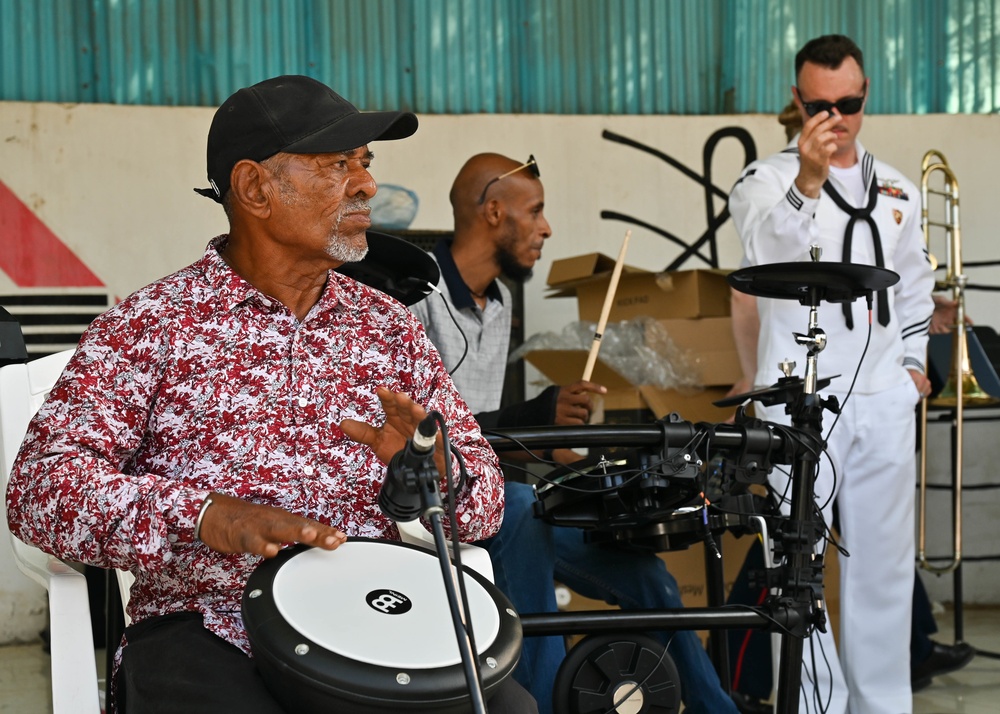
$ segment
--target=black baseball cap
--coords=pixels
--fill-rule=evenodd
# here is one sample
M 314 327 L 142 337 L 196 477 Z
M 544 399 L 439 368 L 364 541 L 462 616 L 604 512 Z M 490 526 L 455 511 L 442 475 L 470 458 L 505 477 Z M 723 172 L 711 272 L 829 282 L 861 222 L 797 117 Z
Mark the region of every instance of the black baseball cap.
M 414 113 L 401 111 L 363 112 L 322 83 L 309 77 L 298 75 L 287 75 L 268 79 L 234 93 L 216 111 L 208 136 L 207 155 L 207 171 L 211 188 L 193 190 L 220 203 L 229 188 L 231 170 L 238 161 L 245 159 L 262 161 L 280 152 L 303 154 L 332 153 L 354 149 L 376 140 L 402 139 L 413 134 L 419 124 Z

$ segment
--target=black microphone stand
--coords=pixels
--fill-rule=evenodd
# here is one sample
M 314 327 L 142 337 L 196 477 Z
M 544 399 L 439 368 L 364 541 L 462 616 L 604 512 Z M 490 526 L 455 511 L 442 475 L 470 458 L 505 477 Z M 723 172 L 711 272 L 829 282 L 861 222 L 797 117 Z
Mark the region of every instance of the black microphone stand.
M 468 622 L 464 622 L 455 582 L 455 571 L 459 577 L 466 577 L 461 569 L 459 556 L 456 552 L 458 563 L 454 570 L 447 549 L 447 537 L 444 531 L 442 518 L 445 513 L 438 487 L 439 473 L 429 454 L 417 468 L 402 468 L 402 482 L 409 494 L 416 492 L 420 500 L 420 517 L 427 519 L 431 525 L 457 642 L 471 699 L 474 714 L 486 713 L 485 701 L 477 658 L 473 644 L 471 615 Z

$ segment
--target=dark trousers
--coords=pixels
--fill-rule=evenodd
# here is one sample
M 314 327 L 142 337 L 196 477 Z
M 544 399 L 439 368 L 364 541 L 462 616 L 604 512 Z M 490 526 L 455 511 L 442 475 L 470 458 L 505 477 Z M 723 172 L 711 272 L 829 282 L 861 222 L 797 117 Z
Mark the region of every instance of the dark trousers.
M 145 620 L 126 629 L 125 635 L 128 644 L 123 653 L 121 666 L 117 676 L 116 705 L 119 714 L 218 714 L 222 712 L 239 712 L 243 714 L 286 714 L 284 710 L 271 695 L 252 660 L 237 648 L 205 629 L 199 613 L 177 613 Z M 488 703 L 491 714 L 517 714 L 537 712 L 537 707 L 529 694 L 512 679 L 506 679 Z
M 911 637 L 911 668 L 921 663 L 930 656 L 934 644 L 931 637 L 938 629 L 933 615 L 932 606 L 919 574 L 915 576 L 914 588 Z

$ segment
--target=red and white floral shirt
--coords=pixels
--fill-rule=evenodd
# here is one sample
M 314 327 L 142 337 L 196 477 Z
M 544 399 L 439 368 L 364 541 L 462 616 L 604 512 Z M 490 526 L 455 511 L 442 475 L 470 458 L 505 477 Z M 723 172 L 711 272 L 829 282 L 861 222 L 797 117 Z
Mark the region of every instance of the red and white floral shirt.
M 240 601 L 246 580 L 261 558 L 249 554 L 223 555 L 194 540 L 193 528 L 200 505 L 210 490 L 277 507 L 334 525 L 351 536 L 399 538 L 395 526 L 376 507 L 385 467 L 368 447 L 351 442 L 337 426 L 345 417 L 380 424 L 385 417 L 375 391 L 378 386 L 405 393 L 417 403 L 444 414 L 452 443 L 463 453 L 471 478 L 458 495 L 456 512 L 463 541 L 487 538 L 499 529 L 503 505 L 503 484 L 498 462 L 418 322 L 404 306 L 380 293 L 332 271 L 321 299 L 301 322 L 282 304 L 265 296 L 228 267 L 217 252 L 223 236 L 213 240 L 200 261 L 131 295 L 94 321 L 49 397 L 32 422 L 16 462 L 7 493 L 8 520 L 14 535 L 57 556 L 102 567 L 131 570 L 136 576 L 128 607 L 133 621 L 177 611 L 200 611 L 208 629 L 249 653 L 249 645 L 241 622 Z

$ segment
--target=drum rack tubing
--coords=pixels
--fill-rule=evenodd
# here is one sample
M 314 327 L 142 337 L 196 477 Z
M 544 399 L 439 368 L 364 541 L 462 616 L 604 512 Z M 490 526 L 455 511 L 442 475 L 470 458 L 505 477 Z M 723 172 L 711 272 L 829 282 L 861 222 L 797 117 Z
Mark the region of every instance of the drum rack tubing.
M 666 631 L 681 630 L 767 629 L 779 631 L 792 628 L 796 612 L 779 607 L 773 612 L 758 608 L 742 607 L 738 609 L 725 607 L 694 608 L 653 610 L 574 611 L 570 612 L 520 614 L 523 636 L 539 636 L 602 633 L 606 632 L 662 630 Z
M 533 450 L 548 448 L 597 447 L 637 447 L 682 446 L 688 443 L 698 431 L 709 429 L 687 422 L 679 422 L 670 424 L 620 424 L 540 427 L 523 427 L 483 432 L 491 446 L 497 451 L 511 451 L 526 448 Z M 711 444 L 715 449 L 738 448 L 745 444 L 746 436 L 739 428 L 731 425 L 711 425 Z M 781 434 L 770 432 L 772 453 L 779 454 L 784 450 L 785 441 Z M 757 427 L 763 431 L 767 427 Z

